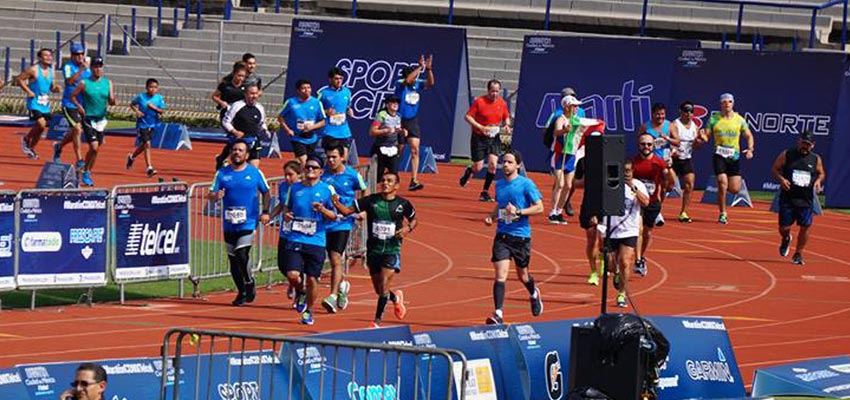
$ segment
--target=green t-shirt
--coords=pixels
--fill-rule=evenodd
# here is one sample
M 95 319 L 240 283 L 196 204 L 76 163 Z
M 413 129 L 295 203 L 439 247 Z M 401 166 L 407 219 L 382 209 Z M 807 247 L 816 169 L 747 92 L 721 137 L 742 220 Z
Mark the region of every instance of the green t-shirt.
M 85 86 L 83 93 L 83 100 L 87 118 L 93 119 L 106 117 L 107 111 L 107 105 L 109 98 L 111 82 L 106 77 L 102 77 L 97 80 L 86 79 L 84 82 Z
M 366 221 L 368 229 L 367 252 L 371 255 L 399 255 L 402 241 L 394 234 L 403 228 L 403 220 L 412 221 L 415 217 L 415 209 L 408 200 L 398 196 L 391 200 L 384 200 L 382 194 L 377 193 L 355 200 L 354 207 L 357 212 L 365 212 L 367 216 Z

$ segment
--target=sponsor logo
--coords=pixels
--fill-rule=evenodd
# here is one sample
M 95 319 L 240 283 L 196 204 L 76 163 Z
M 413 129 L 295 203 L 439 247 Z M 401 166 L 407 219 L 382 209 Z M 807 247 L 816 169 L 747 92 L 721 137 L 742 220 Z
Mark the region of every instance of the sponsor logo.
M 414 334 L 413 339 L 414 337 L 414 344 L 419 347 L 436 348 L 436 346 L 433 342 L 429 334 L 425 333 L 421 333 L 419 334 Z
M 658 387 L 663 390 L 663 389 L 670 388 L 678 387 L 679 377 L 678 373 L 677 375 L 670 377 L 665 377 L 659 378 Z
M 30 198 L 26 199 L 23 199 L 21 203 L 21 214 L 27 215 L 27 218 L 30 219 L 34 218 L 36 214 L 41 214 L 42 210 L 40 207 L 40 199 L 36 198 Z
M 686 360 L 685 365 L 686 369 L 691 380 L 698 381 L 723 382 L 730 383 L 734 383 L 735 379 L 724 354 L 720 348 L 717 348 L 717 356 L 718 360 Z
M 135 223 L 130 225 L 125 252 L 125 256 L 141 256 L 172 255 L 181 253 L 178 243 L 180 223 L 178 220 L 171 229 L 163 228 L 161 223 L 157 223 L 153 229 L 149 223 Z
M 115 200 L 115 204 L 114 206 L 116 210 L 127 210 L 134 209 L 133 200 L 131 195 L 118 195 Z
M 258 354 L 256 355 L 244 356 L 240 358 L 234 357 L 228 357 L 228 363 L 232 366 L 246 366 L 259 365 L 278 364 L 279 362 L 278 357 L 272 354 Z
M 850 363 L 846 364 L 833 365 L 829 366 L 829 368 L 837 372 L 843 373 L 846 374 L 850 374 Z
M 39 367 L 24 367 L 24 373 L 25 377 L 24 382 L 27 386 L 32 386 L 47 385 L 56 383 L 56 378 L 51 377 L 49 373 L 45 367 Z
M 764 182 L 762 185 L 762 189 L 768 191 L 775 191 L 779 189 L 780 188 L 780 184 L 773 182 Z
M 794 367 L 796 368 L 792 368 L 792 372 L 797 373 L 803 373 L 808 372 L 808 369 L 804 368 Z
M 474 341 L 488 340 L 501 339 L 505 339 L 509 338 L 509 334 L 507 329 L 490 329 L 492 330 L 474 331 L 470 331 L 469 334 L 471 340 Z
M 12 248 L 13 246 L 13 234 L 9 234 L 5 235 L 0 235 L 0 258 L 9 258 L 13 256 Z
M 13 212 L 14 210 L 14 203 L 0 203 L 0 212 Z
M 21 242 L 22 250 L 27 253 L 42 252 L 56 252 L 60 250 L 62 246 L 62 235 L 58 232 L 26 232 L 22 235 Z
M 306 348 L 299 348 L 295 350 L 298 358 L 297 362 L 299 366 L 306 364 L 310 365 L 311 369 L 320 369 L 323 363 L 325 363 L 326 359 L 320 352 L 316 346 L 310 346 Z
M 20 376 L 17 372 L 13 372 L 11 373 L 4 373 L 0 374 L 0 385 L 5 385 L 10 384 L 21 383 L 22 381 L 21 377 Z
M 261 400 L 261 394 L 259 388 L 259 384 L 255 381 L 248 382 L 239 382 L 218 384 L 217 389 L 221 400 Z
M 71 228 L 69 235 L 69 244 L 82 244 L 103 243 L 104 240 L 105 228 Z
M 841 375 L 837 373 L 829 370 L 815 370 L 817 371 L 812 371 L 795 374 L 794 376 L 798 379 L 804 382 L 811 382 L 819 380 L 833 378 Z
M 119 375 L 146 374 L 153 374 L 155 370 L 153 365 L 149 363 L 119 363 L 111 365 L 107 364 L 103 365 L 103 367 L 106 371 L 108 376 Z
M 320 22 L 316 21 L 298 21 L 294 28 L 296 35 L 301 38 L 316 38 L 318 35 L 323 33 Z
M 839 385 L 830 387 L 823 389 L 824 392 L 829 393 L 840 392 L 848 390 L 850 390 L 850 384 L 841 384 L 843 385 Z
M 383 385 L 374 385 L 362 386 L 353 381 L 348 383 L 347 390 L 350 400 L 370 400 L 374 399 L 393 400 L 398 399 L 396 387 L 387 384 Z
M 106 200 L 65 200 L 63 203 L 63 209 L 70 210 L 83 210 L 106 209 Z
M 81 255 L 82 255 L 84 259 L 88 260 L 94 252 L 94 251 L 90 246 L 86 245 L 85 247 L 81 249 Z
M 753 113 L 747 112 L 744 116 L 750 128 L 754 133 L 769 134 L 798 134 L 806 130 L 810 130 L 814 135 L 825 136 L 829 135 L 831 120 L 831 116 L 827 115 L 792 114 L 771 112 L 757 112 Z
M 697 320 L 682 320 L 683 327 L 687 329 L 707 330 L 711 330 L 726 331 L 725 324 L 721 321 Z
M 408 66 L 417 66 L 416 62 L 377 59 L 373 60 L 340 58 L 335 65 L 346 73 L 346 80 L 343 84 L 351 90 L 352 94 L 350 105 L 353 112 L 353 118 L 357 120 L 366 119 L 373 119 L 382 106 L 384 99 L 394 92 L 402 69 Z
M 564 386 L 562 369 L 558 351 L 551 351 L 546 354 L 544 367 L 545 365 L 546 386 L 548 395 L 550 400 L 561 399 L 564 393 Z
M 553 43 L 551 37 L 530 37 L 526 43 L 525 47 L 529 49 L 532 54 L 548 54 L 549 50 L 555 47 Z
M 537 342 L 541 337 L 534 329 L 531 325 L 519 325 L 515 327 L 518 336 L 518 340 L 523 342 L 527 342 L 528 348 L 536 348 L 540 347 Z
M 689 68 L 696 68 L 707 60 L 705 56 L 704 51 L 700 50 L 683 50 L 681 54 L 678 58 L 678 60 L 684 67 Z

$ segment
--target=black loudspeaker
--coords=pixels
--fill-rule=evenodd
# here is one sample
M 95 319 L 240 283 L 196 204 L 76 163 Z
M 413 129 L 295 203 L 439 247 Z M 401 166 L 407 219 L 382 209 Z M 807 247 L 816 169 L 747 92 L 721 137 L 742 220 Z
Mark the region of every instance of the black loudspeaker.
M 617 400 L 640 400 L 645 373 L 646 353 L 640 349 L 640 338 L 629 339 L 615 354 L 603 354 L 602 337 L 594 327 L 574 326 L 572 330 L 568 380 L 568 391 L 578 388 L 587 387 L 592 387 L 603 392 L 611 398 Z
M 621 216 L 625 214 L 624 204 L 625 200 L 623 169 L 623 161 L 625 157 L 625 139 L 623 135 L 603 135 L 599 136 L 590 136 L 585 139 L 585 169 L 584 208 L 593 215 L 611 215 Z

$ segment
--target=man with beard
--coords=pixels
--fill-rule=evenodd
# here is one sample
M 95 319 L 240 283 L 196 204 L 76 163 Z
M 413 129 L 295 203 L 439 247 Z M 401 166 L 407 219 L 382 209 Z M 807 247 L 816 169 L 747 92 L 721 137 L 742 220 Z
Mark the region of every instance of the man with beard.
M 649 195 L 649 204 L 643 207 L 642 212 L 643 224 L 642 243 L 634 270 L 641 276 L 646 276 L 647 270 L 645 256 L 651 242 L 653 229 L 657 224 L 657 218 L 661 211 L 661 206 L 670 183 L 669 178 L 669 171 L 666 163 L 654 153 L 654 144 L 655 140 L 651 134 L 645 133 L 638 137 L 639 154 L 633 160 L 633 177 L 644 184 Z
M 261 95 L 260 89 L 255 85 L 246 85 L 244 95 L 244 100 L 240 100 L 232 104 L 225 114 L 222 123 L 223 129 L 227 132 L 231 139 L 229 140 L 241 140 L 249 144 L 248 162 L 254 166 L 259 168 L 261 144 L 259 135 L 269 135 L 265 120 L 266 117 L 264 107 L 258 102 Z

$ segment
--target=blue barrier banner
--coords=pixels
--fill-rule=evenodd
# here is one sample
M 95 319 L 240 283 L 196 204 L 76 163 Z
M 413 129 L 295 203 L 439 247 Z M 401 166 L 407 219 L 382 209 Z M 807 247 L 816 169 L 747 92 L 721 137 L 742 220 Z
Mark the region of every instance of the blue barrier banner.
M 719 96 L 726 91 L 734 94 L 735 111 L 745 118 L 754 136 L 756 153 L 752 160 L 742 160 L 742 174 L 750 184 L 750 190 L 773 191 L 780 188 L 771 175 L 771 165 L 781 152 L 796 145 L 799 133 L 807 129 L 816 135 L 816 149 L 829 166 L 829 152 L 833 139 L 839 135 L 847 136 L 847 131 L 837 131 L 835 123 L 840 90 L 847 66 L 843 55 L 823 53 L 781 53 L 704 49 L 700 50 L 681 50 L 675 59 L 673 98 L 677 103 L 667 105 L 668 117 L 678 116 L 675 105 L 684 100 L 691 100 L 695 105 L 695 116 L 700 126 L 707 124 L 711 114 L 720 109 Z M 713 146 L 704 146 L 694 152 L 693 162 L 698 176 L 706 176 L 713 173 L 711 165 Z M 776 92 L 777 86 L 781 86 L 781 95 L 769 95 Z M 746 141 L 741 137 L 741 149 L 746 148 Z
M 754 396 L 771 396 L 778 395 L 801 396 L 810 396 L 834 398 L 850 398 L 850 357 L 841 356 L 832 358 L 819 359 L 787 364 L 756 370 L 752 390 Z
M 116 195 L 114 211 L 116 250 L 116 264 L 113 278 L 117 282 L 132 280 L 171 279 L 187 277 L 190 273 L 189 262 L 189 216 L 188 197 L 184 191 L 162 191 L 147 193 L 127 193 Z
M 63 140 L 65 133 L 71 128 L 67 120 L 61 112 L 59 113 L 53 114 L 49 125 L 49 129 L 47 134 L 47 138 L 51 140 Z
M 701 398 L 725 398 L 744 397 L 746 393 L 724 322 L 721 318 L 705 317 L 674 317 L 658 316 L 648 318 L 664 335 L 670 343 L 670 351 L 667 362 L 661 369 L 658 391 L 658 400 L 671 400 Z
M 520 76 L 515 128 L 511 146 L 521 151 L 526 168 L 532 171 L 548 171 L 549 149 L 543 145 L 543 130 L 551 113 L 560 106 L 560 90 L 567 85 L 574 88 L 582 101 L 586 117 L 605 121 L 608 133 L 626 135 L 627 153 L 634 153 L 636 148 L 636 134 L 642 123 L 649 121 L 652 102 L 665 102 L 668 109 L 675 110 L 672 94 L 673 61 L 679 49 L 698 47 L 699 43 L 694 41 L 642 40 L 599 38 L 544 36 L 525 36 Z
M 422 144 L 433 147 L 436 160 L 447 163 L 450 159 L 454 129 L 469 129 L 455 122 L 456 111 L 460 105 L 464 113 L 468 104 L 459 104 L 458 98 L 468 98 L 468 80 L 466 64 L 466 45 L 465 30 L 461 28 L 400 25 L 377 23 L 296 19 L 292 23 L 289 59 L 284 99 L 295 95 L 295 82 L 299 79 L 310 79 L 314 94 L 327 84 L 327 71 L 334 66 L 344 70 L 346 75 L 343 85 L 352 91 L 351 108 L 354 115 L 348 120 L 352 133 L 361 145 L 370 146 L 373 141 L 368 134 L 370 123 L 382 106 L 383 100 L 395 90 L 403 67 L 418 65 L 419 56 L 433 54 L 434 64 L 435 86 L 421 93 L 418 113 Z M 287 134 L 279 135 L 281 150 L 292 151 Z M 459 93 L 463 88 L 461 79 L 466 86 L 466 93 Z M 269 114 L 277 114 L 280 110 L 270 110 Z M 421 79 L 426 77 L 424 70 Z
M 146 358 L 139 359 L 127 359 L 94 361 L 103 366 L 107 373 L 108 381 L 104 398 L 128 400 L 145 400 L 159 398 L 159 394 L 161 382 L 157 370 L 153 364 L 154 359 Z M 70 388 L 69 383 L 75 379 L 75 371 L 81 362 L 68 363 L 30 364 L 17 366 L 17 370 L 24 384 L 29 399 L 57 399 L 61 393 Z M 12 399 L 18 399 L 21 397 L 1 397 Z
M 151 148 L 170 150 L 191 150 L 192 147 L 188 129 L 186 125 L 174 123 L 159 123 L 153 131 L 151 141 Z M 136 144 L 137 146 L 141 143 L 137 137 Z
M 15 399 L 26 400 L 30 398 L 23 383 L 21 376 L 16 368 L 6 369 L 0 370 L 0 398 L 5 399 Z
M 301 399 L 299 382 L 294 379 L 291 394 L 289 384 L 289 365 L 281 362 L 281 358 L 270 350 L 213 354 L 188 354 L 181 357 L 181 385 L 179 398 L 183 400 L 198 399 L 217 399 L 228 400 L 280 398 L 297 400 Z M 168 388 L 168 394 L 173 393 L 173 388 Z M 157 381 L 157 389 L 161 386 Z
M 107 191 L 95 191 L 93 192 L 44 193 L 24 192 L 20 193 L 19 232 L 19 264 L 17 282 L 19 288 L 38 288 L 80 286 L 85 287 L 101 286 L 106 284 L 107 252 Z
M 833 131 L 837 133 L 832 137 L 830 149 L 817 143 L 816 152 L 828 153 L 830 162 L 823 165 L 826 170 L 828 182 L 825 187 L 825 205 L 829 207 L 850 207 L 850 166 L 847 162 L 846 157 L 850 152 L 850 103 L 850 61 L 845 66 L 845 72 L 841 78 L 839 89 L 838 105 L 835 114 L 835 123 Z
M 15 198 L 15 194 L 0 194 L 0 291 L 15 289 L 14 268 L 14 249 L 15 227 L 14 214 Z

